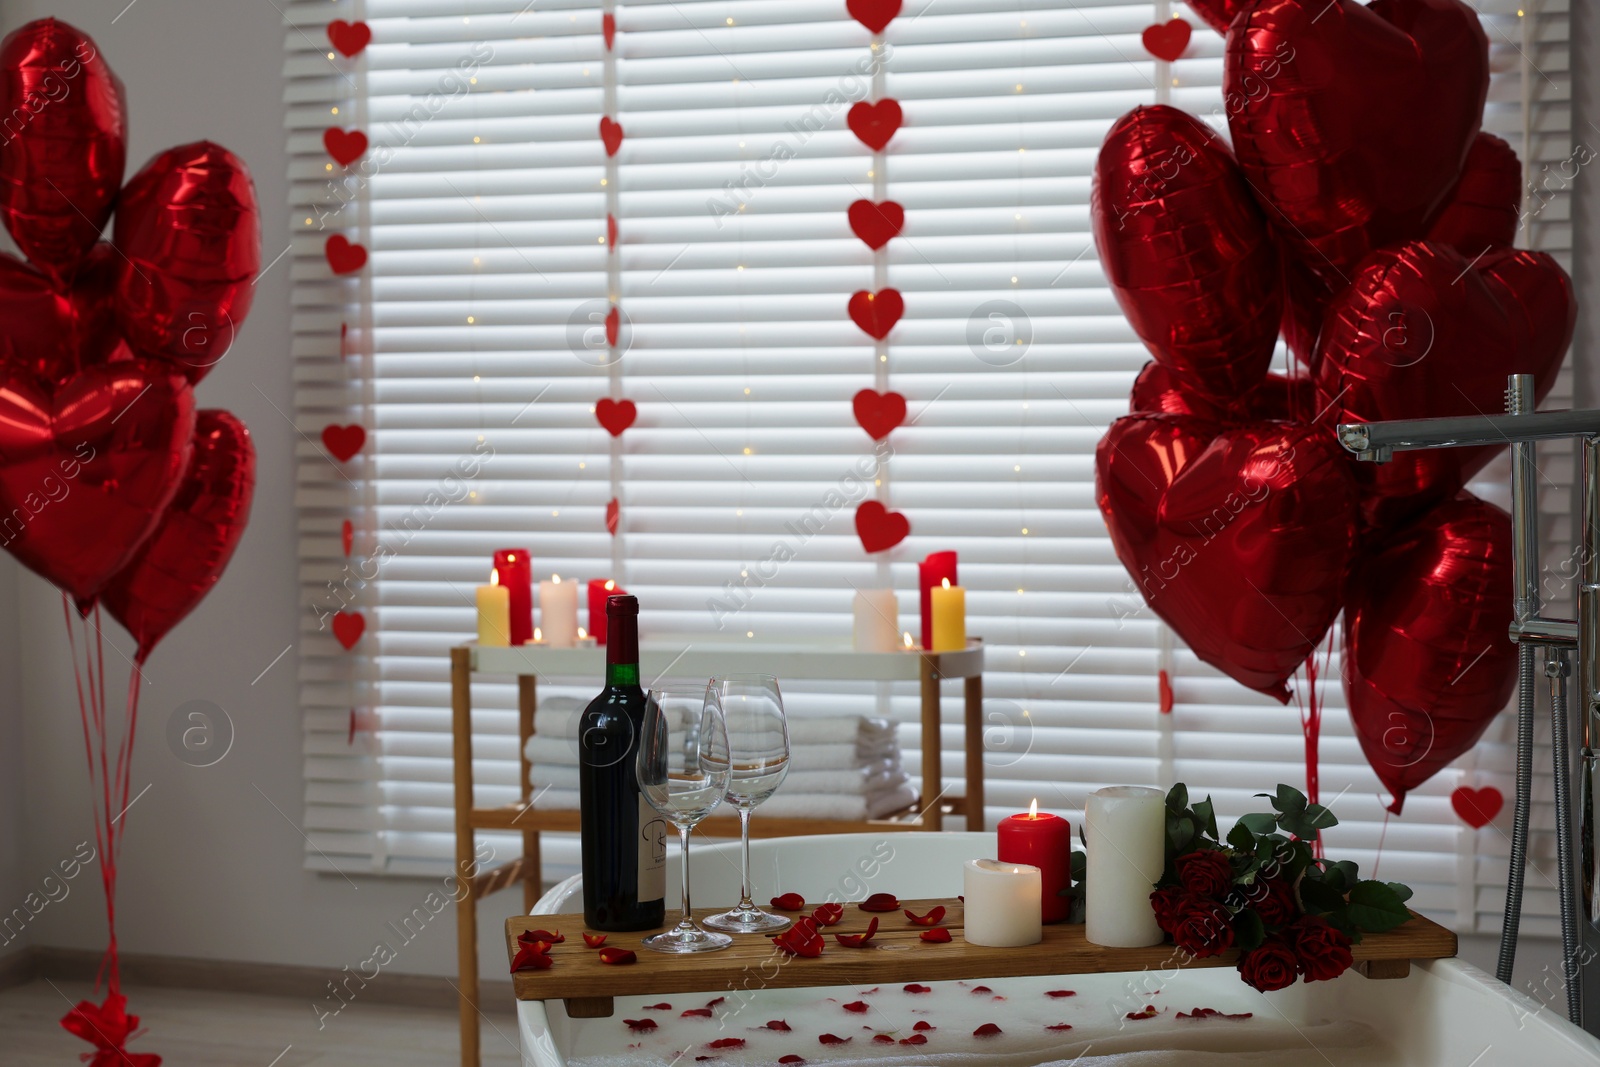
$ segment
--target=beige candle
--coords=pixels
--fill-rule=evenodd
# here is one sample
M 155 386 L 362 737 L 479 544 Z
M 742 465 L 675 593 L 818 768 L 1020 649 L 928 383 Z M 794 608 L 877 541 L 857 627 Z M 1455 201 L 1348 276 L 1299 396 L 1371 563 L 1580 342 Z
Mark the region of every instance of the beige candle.
M 1163 939 L 1149 897 L 1163 872 L 1165 860 L 1165 795 L 1160 789 L 1118 785 L 1090 793 L 1086 810 L 1086 938 L 1090 943 L 1110 947 L 1144 947 L 1159 944 Z
M 968 861 L 964 866 L 963 939 L 971 944 L 992 947 L 1015 947 L 1035 944 L 1042 940 L 1041 902 L 1042 896 L 1041 870 L 1035 866 L 981 859 Z
M 565 648 L 575 647 L 578 634 L 578 620 L 577 603 L 578 583 L 574 581 L 563 582 L 559 575 L 554 575 L 550 581 L 540 581 L 539 588 L 540 629 L 543 639 L 549 646 Z
M 894 592 L 888 589 L 858 590 L 853 598 L 853 648 L 859 652 L 893 652 L 899 649 L 898 601 Z

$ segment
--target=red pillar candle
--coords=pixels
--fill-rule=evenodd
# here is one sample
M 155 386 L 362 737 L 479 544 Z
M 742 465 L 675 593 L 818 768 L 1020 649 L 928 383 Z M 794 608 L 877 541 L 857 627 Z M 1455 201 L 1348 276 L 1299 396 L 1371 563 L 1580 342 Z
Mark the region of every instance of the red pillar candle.
M 947 580 L 950 587 L 958 586 L 957 573 L 957 553 L 953 551 L 931 553 L 919 565 L 920 610 L 921 614 L 921 648 L 931 650 L 933 646 L 932 629 L 931 590 Z
M 494 567 L 498 575 L 498 583 L 508 589 L 510 622 L 509 643 L 514 646 L 526 643 L 533 638 L 532 562 L 530 553 L 522 548 L 497 550 L 494 555 Z
M 998 860 L 1002 863 L 1024 864 L 1038 867 L 1041 872 L 1041 918 L 1046 924 L 1067 919 L 1070 901 L 1058 892 L 1070 886 L 1071 854 L 1071 829 L 1068 820 L 1049 813 L 1039 814 L 1035 799 L 1028 813 L 1012 815 L 1002 820 L 998 828 Z
M 606 606 L 609 596 L 626 595 L 626 591 L 612 579 L 591 579 L 587 586 L 588 634 L 601 645 L 605 645 L 607 641 L 607 619 Z

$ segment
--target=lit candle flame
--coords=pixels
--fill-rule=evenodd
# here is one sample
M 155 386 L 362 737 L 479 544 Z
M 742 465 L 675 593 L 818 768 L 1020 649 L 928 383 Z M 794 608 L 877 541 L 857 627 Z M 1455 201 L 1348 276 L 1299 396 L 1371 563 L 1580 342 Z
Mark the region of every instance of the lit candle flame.
M 908 649 L 914 648 L 914 644 L 912 636 L 908 631 L 903 633 L 904 646 Z
M 491 571 L 491 585 L 500 585 L 497 567 Z
M 542 640 L 542 633 L 541 628 L 535 627 L 534 629 L 533 638 L 536 643 Z
M 947 589 L 950 588 L 950 582 L 948 578 L 945 578 L 941 580 L 942 582 L 942 587 Z
M 1038 819 L 1038 803 L 1037 798 L 1034 798 L 1030 805 L 1029 817 L 1032 819 Z
M 604 587 L 607 591 L 611 591 L 616 588 L 616 584 L 614 580 L 607 580 Z
M 507 562 L 516 562 L 516 557 L 514 553 L 507 553 Z
M 580 640 L 587 639 L 588 635 L 586 629 L 583 627 L 578 627 L 577 635 Z
M 561 583 L 561 579 L 559 575 L 552 575 L 552 583 L 558 585 Z

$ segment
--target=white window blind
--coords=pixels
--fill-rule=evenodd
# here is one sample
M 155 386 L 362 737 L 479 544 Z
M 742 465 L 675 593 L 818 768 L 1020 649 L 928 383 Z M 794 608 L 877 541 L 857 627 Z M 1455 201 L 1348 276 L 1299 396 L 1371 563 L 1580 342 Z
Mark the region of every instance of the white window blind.
M 300 665 L 305 723 L 307 864 L 412 874 L 445 869 L 452 851 L 447 648 L 473 634 L 473 592 L 497 547 L 527 546 L 540 576 L 613 577 L 640 597 L 646 641 L 848 640 L 853 587 L 895 586 L 905 629 L 916 629 L 916 561 L 931 550 L 958 550 L 972 633 L 986 638 L 990 820 L 1038 800 L 1076 820 L 1088 791 L 1105 784 L 1186 782 L 1236 816 L 1276 782 L 1305 780 L 1297 713 L 1244 690 L 1188 654 L 1138 601 L 1112 551 L 1093 497 L 1093 450 L 1147 358 L 1106 288 L 1088 230 L 1089 173 L 1109 123 L 1137 104 L 1168 101 L 1225 128 L 1220 93 L 1223 41 L 1176 3 L 908 0 L 877 51 L 839 0 L 672 0 L 621 4 L 551 0 L 355 0 L 330 10 L 371 24 L 373 42 L 354 60 L 333 54 L 324 35 L 330 4 L 287 4 L 287 121 L 293 188 L 294 329 L 303 613 Z M 1496 924 L 1508 842 L 1496 828 L 1469 831 L 1449 808 L 1456 784 L 1498 785 L 1510 800 L 1510 731 L 1497 724 L 1477 751 L 1415 793 L 1391 822 L 1343 713 L 1335 652 L 1324 687 L 1321 790 L 1342 820 L 1327 845 L 1371 868 L 1415 884 L 1421 908 L 1467 932 Z M 1516 147 L 1549 203 L 1532 202 L 1520 244 L 1567 257 L 1571 227 L 1557 167 L 1571 155 L 1565 1 L 1485 0 L 1495 75 L 1484 125 Z M 479 803 L 507 803 L 516 795 L 514 686 L 497 678 L 474 686 Z M 899 720 L 909 770 L 917 774 L 916 692 L 843 685 L 791 689 L 793 711 L 886 711 Z M 888 554 L 864 554 L 847 507 L 829 505 L 831 490 L 853 495 L 860 462 L 872 496 L 909 518 L 911 535 Z M 851 397 L 863 387 L 899 391 L 911 410 L 881 457 L 851 415 Z M 878 161 L 845 125 L 851 103 L 886 97 L 900 101 L 906 121 Z M 850 231 L 845 209 L 860 197 L 904 204 L 905 228 L 878 258 Z M 851 293 L 890 286 L 905 294 L 905 315 L 878 345 L 845 314 Z M 1174 13 L 1197 26 L 1186 57 L 1169 66 L 1142 50 L 1140 30 Z M 365 130 L 373 147 L 348 172 L 329 161 L 321 136 L 332 125 Z M 365 425 L 367 448 L 341 465 L 317 441 L 327 424 Z M 605 396 L 634 400 L 639 418 L 619 440 L 597 425 L 592 406 Z M 1542 503 L 1553 518 L 1566 514 L 1572 464 L 1551 451 Z M 333 233 L 370 250 L 364 270 L 336 278 L 323 255 Z M 364 615 L 367 631 L 351 653 L 336 644 L 323 615 L 341 606 Z M 615 295 L 625 353 L 612 364 L 593 345 Z M 1529 876 L 1529 930 L 1555 911 L 1551 884 Z M 945 775 L 960 778 L 960 728 L 949 708 Z M 608 113 L 626 133 L 608 160 L 597 126 Z M 593 681 L 541 687 L 541 696 L 588 696 Z M 1158 711 L 1158 672 L 1171 675 L 1176 707 Z M 1534 861 L 1553 872 L 1550 841 L 1535 839 Z M 607 212 L 618 219 L 617 255 L 608 255 Z M 546 850 L 556 864 L 576 857 L 571 842 Z M 617 28 L 609 57 L 601 30 L 607 12 Z M 341 551 L 343 521 L 354 524 L 353 552 Z M 610 500 L 620 504 L 615 537 L 605 527 Z M 777 542 L 795 557 L 771 567 Z

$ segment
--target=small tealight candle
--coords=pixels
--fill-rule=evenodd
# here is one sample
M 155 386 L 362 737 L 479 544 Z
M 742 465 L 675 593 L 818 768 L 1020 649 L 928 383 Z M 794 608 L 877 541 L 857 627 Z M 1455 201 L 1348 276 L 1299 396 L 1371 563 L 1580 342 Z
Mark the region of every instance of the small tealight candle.
M 935 652 L 958 651 L 966 649 L 966 621 L 965 590 L 959 586 L 952 585 L 948 579 L 942 579 L 942 585 L 934 587 L 930 590 L 932 617 L 932 644 L 929 649 Z
M 1039 868 L 1041 873 L 1041 916 L 1045 923 L 1057 922 L 1068 918 L 1070 900 L 1059 893 L 1070 885 L 1071 861 L 1071 828 L 1068 820 L 1049 813 L 1040 814 L 1036 797 L 1028 813 L 1012 815 L 1001 821 L 997 829 L 998 857 L 1001 862 L 1028 864 Z
M 1153 946 L 1164 940 L 1149 899 L 1156 882 L 1162 877 L 1165 860 L 1165 795 L 1160 789 L 1117 785 L 1090 793 L 1086 809 L 1086 940 L 1095 945 L 1126 948 Z
M 964 867 L 963 938 L 970 944 L 991 947 L 1016 947 L 1036 944 L 1042 940 L 1041 907 L 1041 873 L 1037 867 L 985 859 L 969 860 Z
M 498 570 L 492 573 L 491 584 L 476 586 L 477 640 L 479 645 L 487 647 L 507 647 L 510 643 L 510 590 L 499 582 Z
M 897 650 L 899 643 L 898 601 L 892 589 L 857 590 L 853 600 L 853 649 L 859 652 L 892 652 Z
M 544 641 L 551 647 L 570 648 L 576 646 L 578 625 L 577 618 L 577 582 L 562 582 L 559 575 L 553 575 L 552 580 L 539 582 L 540 629 Z

